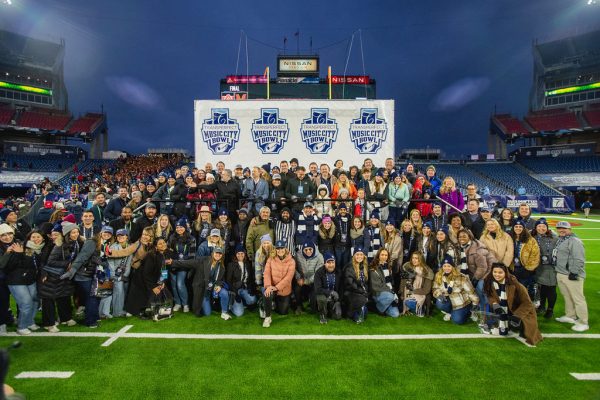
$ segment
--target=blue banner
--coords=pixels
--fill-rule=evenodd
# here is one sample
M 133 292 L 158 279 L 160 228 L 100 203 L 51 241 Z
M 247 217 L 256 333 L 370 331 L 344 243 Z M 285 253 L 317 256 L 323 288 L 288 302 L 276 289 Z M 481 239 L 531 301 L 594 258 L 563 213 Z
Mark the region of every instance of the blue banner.
M 560 196 L 483 196 L 483 200 L 488 207 L 493 208 L 496 204 L 498 202 L 502 208 L 518 209 L 520 204 L 525 203 L 529 205 L 533 211 L 540 213 L 552 213 L 567 214 L 575 211 L 575 199 L 571 196 Z

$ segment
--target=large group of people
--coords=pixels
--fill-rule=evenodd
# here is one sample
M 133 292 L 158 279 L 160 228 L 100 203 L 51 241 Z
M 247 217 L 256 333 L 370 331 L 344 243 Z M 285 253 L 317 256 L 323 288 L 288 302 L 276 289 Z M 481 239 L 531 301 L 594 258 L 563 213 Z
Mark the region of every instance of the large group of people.
M 15 319 L 18 334 L 26 335 L 40 328 L 34 319 L 41 305 L 41 326 L 50 332 L 77 324 L 75 313 L 83 313 L 82 323 L 94 329 L 103 318 L 156 316 L 156 304 L 167 298 L 174 303 L 172 311 L 209 316 L 215 307 L 225 321 L 256 310 L 266 328 L 272 324 L 272 314 L 315 312 L 321 324 L 343 317 L 362 324 L 370 312 L 395 318 L 408 314 L 425 317 L 438 315 L 459 325 L 473 319 L 483 331 L 505 335 L 516 329 L 532 345 L 542 339 L 536 323 L 539 316 L 552 320 L 559 287 L 565 302 L 565 314 L 555 319 L 580 332 L 589 329 L 586 300 L 584 296 L 585 256 L 582 242 L 572 233 L 569 222 L 558 222 L 555 233 L 544 218 L 533 219 L 529 205 L 521 204 L 515 214 L 512 209 L 490 209 L 471 183 L 463 195 L 450 175 L 440 180 L 433 165 L 421 172 L 410 164 L 400 169 L 390 158 L 378 169 L 369 158 L 360 166 L 347 166 L 339 159 L 333 165 L 310 163 L 306 169 L 297 159 L 248 168 L 238 164 L 229 170 L 223 162 L 192 169 L 176 158 L 143 157 L 120 162 L 119 167 L 75 175 L 71 183 L 79 190 L 59 189 L 45 182 L 39 191 L 44 205 L 36 214 L 32 228 L 7 201 L 0 213 L 0 334 Z M 16 318 L 10 309 L 9 295 L 13 296 L 19 309 Z

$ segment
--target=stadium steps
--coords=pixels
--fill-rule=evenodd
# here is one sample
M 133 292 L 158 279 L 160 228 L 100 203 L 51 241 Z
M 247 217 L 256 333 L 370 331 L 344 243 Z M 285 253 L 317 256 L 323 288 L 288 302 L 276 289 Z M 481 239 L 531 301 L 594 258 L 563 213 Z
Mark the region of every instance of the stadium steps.
M 561 195 L 563 195 L 566 193 L 563 193 L 555 188 L 551 186 L 550 186 L 534 177 L 535 172 L 529 169 L 523 165 L 515 161 L 514 166 L 530 176 L 531 178 L 532 179 L 549 188 Z M 569 191 L 564 191 L 567 192 Z
M 475 173 L 483 178 L 491 181 L 495 184 L 505 189 L 511 193 L 509 194 L 516 195 L 516 193 L 513 188 L 508 185 L 503 181 L 495 178 L 489 175 L 487 175 L 467 164 L 467 167 Z

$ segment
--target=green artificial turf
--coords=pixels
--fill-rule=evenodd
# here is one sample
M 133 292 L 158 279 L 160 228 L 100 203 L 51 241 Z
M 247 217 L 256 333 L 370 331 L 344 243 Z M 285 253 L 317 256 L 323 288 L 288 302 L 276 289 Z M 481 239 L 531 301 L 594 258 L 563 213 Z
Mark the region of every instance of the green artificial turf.
M 392 340 L 331 341 L 305 340 L 265 341 L 261 340 L 208 340 L 120 338 L 107 348 L 99 346 L 108 338 L 20 337 L 23 347 L 11 351 L 12 364 L 6 381 L 31 399 L 116 399 L 124 398 L 235 399 L 271 398 L 430 399 L 600 399 L 600 381 L 576 381 L 569 373 L 600 372 L 600 339 L 546 339 L 535 348 L 529 348 L 514 339 Z M 439 312 L 430 318 L 404 317 L 394 319 L 371 315 L 362 326 L 347 320 L 332 321 L 326 326 L 319 325 L 317 316 L 311 314 L 274 316 L 272 328 L 264 329 L 256 312 L 224 322 L 215 311 L 211 317 L 198 318 L 190 314 L 177 313 L 174 318 L 156 323 L 135 318 L 105 320 L 95 332 L 115 332 L 127 325 L 134 325 L 128 332 L 233 334 L 426 334 L 479 333 L 475 323 L 458 326 L 442 320 Z M 600 264 L 588 263 L 585 291 L 590 317 L 590 333 L 600 333 Z M 600 240 L 584 240 L 600 238 L 600 222 L 572 221 L 582 224 L 573 230 L 585 243 L 587 261 L 600 261 Z M 70 379 L 14 379 L 21 371 L 76 371 Z M 545 333 L 574 333 L 568 325 L 539 318 L 540 330 Z M 77 326 L 72 328 L 60 327 L 63 332 L 91 332 L 88 328 Z M 555 315 L 562 315 L 563 301 L 559 294 Z M 6 346 L 16 338 L 0 338 L 0 346 Z M 559 220 L 558 215 L 548 219 Z

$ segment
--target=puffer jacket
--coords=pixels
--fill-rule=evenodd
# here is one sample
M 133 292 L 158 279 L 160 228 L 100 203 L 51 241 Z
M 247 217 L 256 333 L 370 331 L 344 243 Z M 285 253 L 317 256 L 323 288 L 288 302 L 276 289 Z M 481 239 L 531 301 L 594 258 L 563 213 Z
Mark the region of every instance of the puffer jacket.
M 504 233 L 500 234 L 497 233 L 496 238 L 493 238 L 490 233 L 484 232 L 480 240 L 496 258 L 500 262 L 502 262 L 506 267 L 510 266 L 514 261 L 514 246 L 512 238 L 508 234 Z
M 307 258 L 302 251 L 298 251 L 295 257 L 296 264 L 295 277 L 297 279 L 304 279 L 305 285 L 312 284 L 314 280 L 314 276 L 317 270 L 324 265 L 324 260 L 321 252 L 317 249 L 313 247 L 313 254 L 311 258 Z
M 470 276 L 477 280 L 483 279 L 490 273 L 492 264 L 497 261 L 496 257 L 485 246 L 481 241 L 474 239 L 471 243 L 466 252 L 467 260 L 467 264 Z
M 519 260 L 522 267 L 526 270 L 531 272 L 536 270 L 540 263 L 540 250 L 539 246 L 537 242 L 534 238 L 530 238 L 527 242 L 523 243 L 520 251 Z M 515 269 L 514 257 L 511 266 L 510 264 L 511 271 Z
M 275 286 L 277 289 L 277 295 L 282 296 L 287 296 L 291 294 L 292 290 L 292 281 L 295 271 L 295 262 L 290 253 L 288 253 L 283 260 L 278 257 L 270 257 L 266 262 L 264 274 L 264 287 Z

